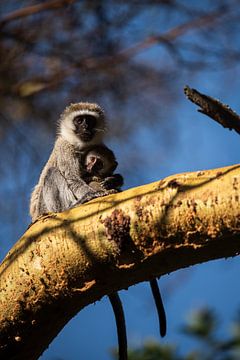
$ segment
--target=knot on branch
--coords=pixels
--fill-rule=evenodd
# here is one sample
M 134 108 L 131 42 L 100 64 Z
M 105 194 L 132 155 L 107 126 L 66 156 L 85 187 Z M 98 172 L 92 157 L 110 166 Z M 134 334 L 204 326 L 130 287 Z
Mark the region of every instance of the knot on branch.
M 122 210 L 116 209 L 112 212 L 111 216 L 107 217 L 102 222 L 104 225 L 106 229 L 106 234 L 108 239 L 115 242 L 116 243 L 118 247 L 120 252 L 126 250 L 127 244 L 131 243 L 132 241 L 130 234 L 130 217 L 123 212 Z

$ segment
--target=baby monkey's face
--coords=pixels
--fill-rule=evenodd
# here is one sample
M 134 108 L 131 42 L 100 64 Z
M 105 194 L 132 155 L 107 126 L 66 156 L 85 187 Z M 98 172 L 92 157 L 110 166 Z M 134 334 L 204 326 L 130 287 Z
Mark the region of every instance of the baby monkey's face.
M 92 175 L 99 175 L 102 171 L 104 167 L 104 164 L 101 158 L 100 157 L 93 154 L 88 154 L 90 155 L 87 155 L 85 163 L 85 167 L 87 172 Z
M 107 177 L 112 175 L 116 168 L 118 164 L 111 150 L 108 151 L 106 148 L 100 148 L 100 146 L 96 147 L 97 150 L 93 150 L 89 151 L 86 155 L 84 164 L 85 168 L 89 175 L 103 177 Z M 104 151 L 100 151 L 103 150 L 104 149 Z

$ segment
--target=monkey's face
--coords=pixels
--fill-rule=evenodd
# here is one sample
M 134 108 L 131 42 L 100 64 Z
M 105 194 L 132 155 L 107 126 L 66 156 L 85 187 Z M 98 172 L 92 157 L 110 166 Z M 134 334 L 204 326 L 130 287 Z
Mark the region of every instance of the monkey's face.
M 90 154 L 86 159 L 86 169 L 89 174 L 94 175 L 96 176 L 100 174 L 104 167 L 104 164 L 102 160 L 98 157 Z
M 96 133 L 96 128 L 97 120 L 95 116 L 88 114 L 80 114 L 76 116 L 75 116 L 73 120 L 74 128 L 74 132 L 79 138 L 81 140 L 84 142 L 88 142 L 92 140 L 94 137 Z
M 72 104 L 64 110 L 60 117 L 59 125 L 60 135 L 67 141 L 78 148 L 82 148 L 101 143 L 104 135 L 105 129 L 105 119 L 104 114 L 102 110 L 97 104 L 91 103 L 81 103 Z
M 97 176 L 102 177 L 111 176 L 116 168 L 118 164 L 114 157 L 110 157 L 111 153 L 110 150 L 108 156 L 104 156 L 103 154 L 98 153 L 94 151 L 90 151 L 87 155 L 85 159 L 85 168 L 88 173 L 93 176 Z

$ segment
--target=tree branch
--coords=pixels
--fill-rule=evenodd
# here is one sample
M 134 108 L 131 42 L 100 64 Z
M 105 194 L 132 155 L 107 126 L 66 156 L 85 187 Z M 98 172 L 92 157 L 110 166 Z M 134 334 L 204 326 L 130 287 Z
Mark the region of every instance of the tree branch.
M 0 266 L 0 358 L 10 360 L 37 359 L 66 323 L 84 307 L 104 296 L 142 281 L 148 280 L 184 267 L 218 258 L 239 255 L 240 213 L 239 201 L 240 181 L 240 164 L 226 168 L 176 175 L 154 183 L 125 191 L 111 196 L 96 199 L 86 204 L 62 213 L 43 216 L 27 230 L 23 237 L 17 242 Z
M 235 112 L 227 105 L 223 104 L 219 101 L 209 96 L 203 94 L 194 89 L 192 89 L 185 85 L 184 92 L 189 100 L 198 105 L 202 109 L 198 109 L 198 111 L 206 115 L 214 120 L 220 124 L 225 128 L 229 128 L 230 130 L 234 129 L 240 135 L 240 116 Z
M 0 28 L 5 25 L 5 24 L 14 20 L 32 15 L 43 11 L 50 10 L 54 10 L 70 4 L 74 2 L 76 0 L 54 0 L 48 2 L 34 5 L 22 8 L 12 12 L 8 14 L 1 19 L 0 20 Z
M 186 22 L 171 29 L 160 35 L 155 35 L 148 37 L 139 43 L 135 44 L 128 48 L 121 51 L 121 55 L 128 56 L 126 57 L 131 57 L 138 54 L 139 52 L 144 50 L 154 45 L 162 43 L 165 44 L 169 44 L 177 38 L 183 35 L 192 30 L 196 30 L 205 26 L 212 25 L 212 23 L 218 20 L 221 16 L 226 14 L 226 10 L 227 10 L 226 6 L 221 6 L 220 8 L 212 12 L 202 15 L 195 19 Z
M 161 34 L 157 34 L 146 38 L 142 41 L 134 44 L 126 48 L 119 51 L 114 55 L 107 55 L 94 57 L 92 56 L 80 59 L 75 60 L 65 54 L 65 60 L 70 64 L 46 77 L 41 76 L 41 81 L 35 78 L 20 83 L 15 89 L 20 96 L 29 96 L 40 92 L 57 85 L 65 79 L 73 74 L 76 69 L 95 70 L 101 71 L 105 70 L 108 71 L 110 66 L 115 66 L 127 62 L 133 57 L 137 55 L 142 51 L 156 45 L 160 44 L 166 47 L 171 54 L 179 61 L 181 62 L 181 60 L 174 42 L 176 39 L 192 30 L 197 30 L 202 27 L 212 25 L 214 22 L 219 21 L 228 9 L 226 6 L 221 6 L 216 10 L 193 19 L 175 27 Z M 75 0 L 55 0 L 45 4 L 41 4 L 17 10 L 4 17 L 0 22 L 0 29 L 5 23 L 23 16 L 28 16 L 36 12 L 47 10 L 52 10 L 65 4 L 70 3 Z M 17 32 L 15 35 L 11 29 L 11 32 L 2 32 L 4 36 L 10 37 L 29 46 L 31 43 Z M 41 58 L 43 54 L 35 54 Z M 61 55 L 64 59 L 62 52 Z

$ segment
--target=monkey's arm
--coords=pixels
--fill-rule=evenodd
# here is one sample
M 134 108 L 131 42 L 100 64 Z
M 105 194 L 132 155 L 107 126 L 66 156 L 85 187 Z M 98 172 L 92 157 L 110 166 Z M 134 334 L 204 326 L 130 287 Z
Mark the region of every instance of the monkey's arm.
M 89 183 L 89 187 L 94 190 L 94 193 L 91 192 L 87 193 L 80 198 L 79 199 L 74 205 L 82 204 L 83 203 L 89 201 L 94 198 L 118 192 L 123 184 L 123 178 L 120 174 L 117 174 L 107 177 L 103 180 L 101 180 L 101 178 L 93 176 L 91 181 Z
M 107 191 L 103 190 L 97 190 L 91 187 L 87 184 L 86 184 L 84 180 L 80 179 L 76 179 L 70 178 L 72 179 L 67 179 L 67 183 L 69 188 L 74 195 L 76 201 L 79 203 L 85 202 L 99 196 L 107 195 Z
M 102 190 L 96 190 L 92 188 L 83 180 L 83 176 L 84 172 L 81 163 L 80 159 L 80 155 L 77 155 L 69 144 L 62 143 L 60 149 L 60 156 L 58 156 L 58 162 L 57 166 L 59 170 L 67 185 L 67 190 L 66 190 L 69 195 L 72 194 L 74 200 L 68 207 L 88 201 L 96 197 L 104 196 L 109 194 L 109 191 L 104 189 Z
M 46 209 L 45 213 L 46 212 L 60 212 L 65 210 L 71 206 L 77 199 L 74 194 L 69 187 L 65 178 L 56 167 L 50 167 L 47 172 L 45 176 L 42 191 L 42 197 L 43 203 Z
M 103 179 L 103 178 L 96 176 L 92 176 L 90 181 L 86 180 L 87 184 L 89 184 L 90 187 L 96 190 L 118 190 L 123 184 L 123 178 L 120 174 L 116 174 L 116 175 L 109 176 Z M 114 191 L 117 192 L 119 191 Z

